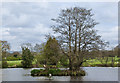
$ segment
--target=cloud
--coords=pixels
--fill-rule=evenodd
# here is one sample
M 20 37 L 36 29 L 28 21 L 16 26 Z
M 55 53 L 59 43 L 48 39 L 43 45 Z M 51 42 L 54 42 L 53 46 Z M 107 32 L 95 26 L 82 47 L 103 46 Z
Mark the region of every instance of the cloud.
M 27 15 L 23 15 L 23 14 L 18 17 L 15 16 L 11 14 L 10 18 L 9 16 L 7 16 L 3 19 L 8 19 L 5 21 L 3 20 L 3 26 L 8 26 L 6 27 L 11 26 L 12 28 L 12 26 L 16 27 L 21 26 L 26 24 L 27 20 L 29 20 L 27 17 Z M 11 21 L 12 20 L 14 21 Z
M 15 28 L 3 28 L 2 33 L 3 31 L 2 37 L 3 35 L 3 40 L 7 40 L 11 45 L 13 50 L 18 50 L 19 49 L 20 50 L 21 49 L 20 45 L 23 43 L 32 43 L 32 44 L 45 42 L 46 38 L 45 40 L 45 35 L 50 33 L 53 34 L 53 32 L 51 28 L 47 27 L 42 24 L 39 24 L 34 27 L 32 28 L 25 28 L 21 27 Z
M 12 35 L 11 36 L 9 31 L 10 31 L 10 28 L 4 28 L 2 29 L 2 37 L 1 38 L 2 38 L 2 40 L 6 40 L 7 39 L 7 40 L 12 40 L 16 38 L 16 36 L 12 36 Z M 2 38 L 3 37 L 3 38 Z
M 33 30 L 34 32 L 42 34 L 46 34 L 53 33 L 52 29 L 44 26 L 43 24 L 38 24 Z
M 40 3 L 42 4 L 38 3 L 27 3 L 27 6 L 26 3 L 3 3 L 2 9 L 3 11 L 2 13 L 3 27 L 12 27 L 10 28 L 14 27 L 18 28 L 16 27 L 30 27 L 28 28 L 36 26 L 36 24 L 40 23 L 44 23 L 47 21 L 43 19 L 47 19 L 42 16 L 45 15 L 45 17 L 49 16 L 49 13 L 45 13 L 49 11 L 47 10 L 46 9 L 48 5 L 47 3 Z M 43 12 L 40 12 L 41 11 Z M 41 19 L 43 20 L 40 20 Z
M 2 34 L 3 40 L 7 40 L 11 45 L 11 50 L 18 50 L 22 49 L 20 47 L 21 43 L 26 43 L 28 42 L 33 44 L 37 43 L 41 43 L 46 41 L 45 38 L 45 34 L 49 34 L 49 33 L 53 34 L 53 30 L 49 27 L 55 23 L 51 21 L 51 18 L 56 18 L 60 12 L 61 9 L 77 6 L 82 7 L 89 9 L 93 8 L 92 9 L 92 13 L 95 14 L 93 18 L 98 22 L 101 23 L 94 28 L 100 31 L 97 33 L 101 35 L 103 39 L 109 41 L 111 46 L 116 46 L 117 44 L 117 31 L 118 31 L 116 26 L 118 25 L 117 21 L 118 17 L 117 7 L 117 3 L 102 3 L 104 2 L 99 3 L 89 2 L 91 3 L 80 2 L 74 3 L 76 2 L 37 2 L 25 3 L 14 2 L 9 3 L 9 2 L 7 3 L 3 3 L 2 8 L 2 13 L 0 13 L 1 16 L 2 14 L 2 24 L 3 22 L 2 29 Z
M 109 27 L 109 29 L 107 28 L 103 28 L 105 29 L 100 28 L 98 29 L 102 29 L 98 31 L 98 34 L 102 36 L 102 39 L 108 41 L 110 45 L 110 49 L 112 46 L 112 48 L 118 45 L 118 26 L 114 27 Z

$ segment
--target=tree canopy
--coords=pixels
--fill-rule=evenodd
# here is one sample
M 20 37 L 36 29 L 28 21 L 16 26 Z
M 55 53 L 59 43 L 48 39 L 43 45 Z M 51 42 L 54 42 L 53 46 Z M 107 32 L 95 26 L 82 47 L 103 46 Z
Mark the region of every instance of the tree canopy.
M 60 34 L 57 38 L 60 45 L 60 47 L 63 53 L 68 57 L 69 61 L 69 69 L 71 70 L 79 68 L 83 62 L 84 62 L 87 57 L 89 58 L 91 56 L 88 56 L 90 51 L 96 50 L 100 50 L 101 49 L 107 45 L 107 42 L 106 42 L 102 40 L 100 35 L 97 35 L 97 30 L 94 29 L 94 28 L 98 23 L 93 19 L 93 15 L 91 11 L 92 11 L 91 9 L 87 9 L 78 7 L 74 7 L 72 8 L 68 8 L 61 10 L 61 11 L 57 18 L 53 19 L 52 20 L 57 23 L 56 24 L 52 26 L 54 32 Z
M 21 61 L 23 68 L 28 68 L 32 67 L 32 62 L 34 58 L 34 56 L 33 56 L 28 48 L 22 48 L 22 61 L 23 59 L 22 63 Z
M 47 61 L 47 64 L 52 64 L 56 65 L 58 61 L 59 57 L 58 59 L 60 53 L 58 52 L 60 52 L 58 42 L 55 38 L 49 37 L 49 39 L 48 39 L 46 44 L 44 48 L 44 55 Z

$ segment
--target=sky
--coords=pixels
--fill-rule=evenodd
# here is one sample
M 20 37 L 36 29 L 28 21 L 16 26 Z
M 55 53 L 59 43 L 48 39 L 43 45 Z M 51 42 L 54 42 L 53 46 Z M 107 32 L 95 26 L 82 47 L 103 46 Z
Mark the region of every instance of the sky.
M 81 7 L 89 9 L 92 9 L 92 13 L 94 14 L 93 18 L 98 22 L 100 23 L 94 27 L 96 28 L 94 29 L 98 30 L 98 35 L 101 35 L 103 40 L 107 41 L 110 43 L 110 47 L 108 48 L 112 48 L 118 45 L 118 3 L 116 2 L 3 2 L 2 5 L 1 10 L 2 8 L 2 13 L 0 13 L 0 14 L 2 21 L 2 29 L 0 29 L 2 32 L 2 34 L 0 36 L 0 40 L 4 40 L 8 41 L 9 44 L 10 42 L 11 50 L 12 51 L 20 51 L 21 49 L 20 45 L 23 43 L 30 43 L 34 45 L 37 43 L 39 44 L 44 42 L 46 41 L 45 36 L 47 34 L 53 34 L 53 32 L 50 26 L 54 24 L 51 19 L 54 18 L 56 18 L 60 12 L 61 9 L 63 9 L 78 6 L 76 7 Z

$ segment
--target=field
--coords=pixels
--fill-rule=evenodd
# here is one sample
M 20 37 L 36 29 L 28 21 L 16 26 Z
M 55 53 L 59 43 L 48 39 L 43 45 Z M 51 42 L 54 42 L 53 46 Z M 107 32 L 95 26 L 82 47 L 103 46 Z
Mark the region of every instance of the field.
M 22 63 L 21 65 L 22 60 L 17 60 L 13 61 L 7 61 L 8 65 L 8 67 L 17 67 L 15 66 L 21 67 Z M 32 63 L 34 66 L 35 62 L 35 61 L 33 61 Z
M 95 66 L 98 66 L 98 65 L 103 64 L 100 62 L 100 60 L 97 59 L 90 59 L 90 60 L 88 60 L 85 63 L 83 63 L 83 67 L 89 67 L 89 66 L 95 67 Z M 8 64 L 8 67 L 16 67 L 16 66 L 21 67 L 21 62 L 22 60 L 16 60 L 16 61 L 7 61 Z M 115 66 L 117 66 L 118 62 L 120 60 L 120 58 L 115 57 Z M 111 64 L 111 61 L 112 61 L 111 57 L 109 57 L 108 62 L 107 64 Z M 33 65 L 35 64 L 35 61 L 33 61 L 33 63 L 32 63 Z M 41 67 L 43 66 L 41 65 Z M 104 61 L 104 60 L 103 60 Z M 104 63 L 104 62 L 103 63 Z
M 101 64 L 102 64 L 100 60 L 96 59 L 90 59 L 92 60 L 87 60 L 84 64 L 83 62 L 83 66 L 97 66 Z M 115 66 L 117 66 L 118 62 L 120 59 L 120 58 L 115 57 Z M 112 58 L 110 57 L 109 56 L 107 64 L 111 64 L 112 62 Z M 101 60 L 103 61 L 104 64 L 105 62 L 105 60 Z
M 18 60 L 14 61 L 7 61 L 8 65 L 8 67 L 20 66 L 21 65 L 21 61 L 23 60 Z

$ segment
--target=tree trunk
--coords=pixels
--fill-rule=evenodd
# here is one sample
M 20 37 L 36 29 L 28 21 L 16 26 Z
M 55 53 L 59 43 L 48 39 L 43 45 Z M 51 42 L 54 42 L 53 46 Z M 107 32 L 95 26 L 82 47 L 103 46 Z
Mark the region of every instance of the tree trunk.
M 69 59 L 69 70 L 72 71 L 73 70 L 72 61 L 73 60 Z
M 81 51 L 80 47 L 81 39 L 81 26 L 79 29 L 79 50 L 78 50 L 80 54 L 80 49 Z
M 71 26 L 70 21 L 70 16 L 69 19 L 69 54 L 68 52 L 69 56 L 68 54 L 69 58 L 69 70 L 72 70 L 72 66 L 71 53 L 71 28 L 70 24 Z
M 76 24 L 75 37 L 75 41 L 74 52 L 76 55 L 77 51 L 77 36 L 78 24 L 77 19 L 76 18 Z
M 70 16 L 69 18 L 69 55 L 71 52 L 71 31 L 70 20 Z

